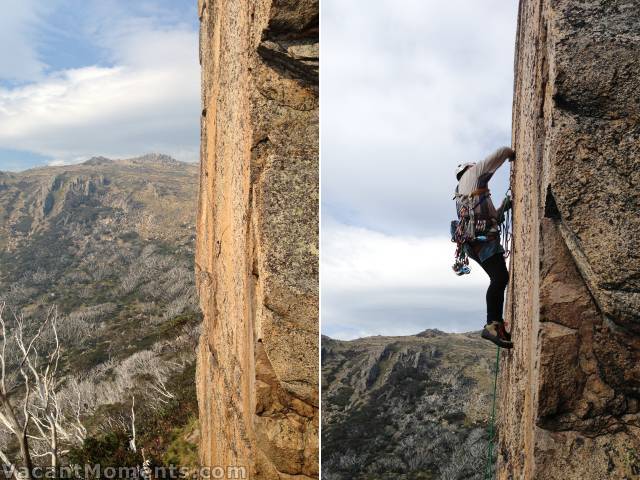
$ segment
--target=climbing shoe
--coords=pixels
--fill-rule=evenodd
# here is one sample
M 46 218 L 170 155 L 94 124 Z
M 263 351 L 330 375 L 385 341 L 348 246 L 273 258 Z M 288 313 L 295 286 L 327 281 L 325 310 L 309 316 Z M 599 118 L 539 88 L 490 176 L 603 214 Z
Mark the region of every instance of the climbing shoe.
M 505 326 L 503 321 L 499 322 L 496 322 L 499 335 L 500 338 L 503 338 L 510 342 L 511 342 L 511 333 L 507 331 L 506 330 Z
M 486 339 L 490 341 L 500 347 L 509 349 L 513 347 L 512 343 L 507 337 L 507 333 L 502 322 L 493 322 L 485 326 L 481 333 L 481 337 Z

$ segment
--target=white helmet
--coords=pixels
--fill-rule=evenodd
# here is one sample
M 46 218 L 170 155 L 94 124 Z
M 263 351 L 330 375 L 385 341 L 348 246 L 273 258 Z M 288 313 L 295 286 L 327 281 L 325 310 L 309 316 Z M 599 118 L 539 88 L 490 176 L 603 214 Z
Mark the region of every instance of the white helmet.
M 464 163 L 460 164 L 456 167 L 455 174 L 457 179 L 459 180 L 467 169 L 475 165 L 475 163 L 474 162 L 470 162 L 468 163 Z

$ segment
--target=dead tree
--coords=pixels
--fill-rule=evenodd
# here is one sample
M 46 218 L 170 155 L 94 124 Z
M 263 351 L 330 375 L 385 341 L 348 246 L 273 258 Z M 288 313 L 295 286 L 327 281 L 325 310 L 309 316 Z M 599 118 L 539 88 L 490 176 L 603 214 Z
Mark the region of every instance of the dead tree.
M 29 442 L 28 429 L 30 421 L 30 413 L 28 407 L 30 396 L 30 382 L 26 382 L 24 386 L 23 398 L 19 400 L 21 407 L 15 404 L 12 398 L 18 389 L 14 368 L 19 369 L 21 376 L 24 372 L 24 366 L 25 360 L 24 356 L 16 362 L 11 362 L 7 355 L 7 345 L 9 341 L 6 323 L 3 316 L 6 304 L 0 303 L 0 325 L 2 337 L 0 356 L 0 422 L 14 437 L 18 443 L 27 480 L 32 480 L 33 462 Z M 27 357 L 33 348 L 33 344 L 42 331 L 42 327 L 34 337 L 32 341 L 28 343 L 25 349 Z M 14 464 L 9 459 L 5 451 L 1 451 L 0 455 L 5 464 L 15 468 Z
M 11 329 L 3 317 L 5 305 L 0 302 L 0 326 L 2 337 L 0 345 L 0 426 L 4 426 L 15 438 L 20 448 L 21 457 L 27 480 L 31 479 L 35 458 L 48 457 L 50 466 L 56 469 L 60 466 L 59 457 L 67 451 L 61 450 L 61 442 L 67 444 L 83 440 L 86 430 L 81 422 L 80 396 L 76 400 L 76 404 L 66 401 L 60 393 L 62 384 L 59 369 L 61 350 L 57 327 L 58 316 L 56 307 L 49 308 L 43 321 L 35 328 L 28 329 L 22 316 L 14 314 Z M 4 451 L 0 451 L 0 459 L 9 465 L 14 466 Z M 16 358 L 9 357 L 9 352 L 13 353 Z
M 56 469 L 59 465 L 59 437 L 69 435 L 60 423 L 63 418 L 61 406 L 58 397 L 58 391 L 60 383 L 58 376 L 58 369 L 61 352 L 57 329 L 57 313 L 55 308 L 51 308 L 36 337 L 28 341 L 24 338 L 25 328 L 22 317 L 16 317 L 16 343 L 23 356 L 20 370 L 25 390 L 31 392 L 31 397 L 25 398 L 25 409 L 35 428 L 33 433 L 28 436 L 36 446 L 44 445 L 43 451 L 39 452 L 32 446 L 31 453 L 32 457 L 50 456 L 50 466 Z M 46 345 L 48 352 L 40 352 L 36 342 L 46 326 L 50 327 L 53 337 L 51 346 Z

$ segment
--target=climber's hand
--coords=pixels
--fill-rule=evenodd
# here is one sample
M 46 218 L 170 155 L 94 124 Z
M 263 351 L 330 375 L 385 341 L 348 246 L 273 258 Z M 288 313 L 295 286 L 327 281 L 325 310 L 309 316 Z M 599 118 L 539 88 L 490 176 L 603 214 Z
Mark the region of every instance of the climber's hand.
M 511 198 L 508 194 L 505 198 L 497 211 L 497 214 L 498 224 L 502 224 L 504 222 L 505 218 L 505 213 L 511 209 L 512 207 L 512 202 Z
M 514 161 L 516 157 L 516 153 L 514 149 L 512 152 L 514 152 L 510 156 L 508 160 L 511 162 L 513 162 Z
M 511 196 L 507 195 L 503 201 L 501 206 L 500 208 L 504 213 L 512 208 L 512 201 Z

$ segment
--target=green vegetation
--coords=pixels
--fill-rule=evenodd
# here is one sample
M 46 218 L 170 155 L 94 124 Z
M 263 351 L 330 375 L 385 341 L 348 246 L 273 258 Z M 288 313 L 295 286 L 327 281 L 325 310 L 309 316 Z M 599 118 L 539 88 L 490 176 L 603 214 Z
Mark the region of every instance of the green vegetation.
M 58 307 L 60 340 L 63 348 L 61 393 L 68 403 L 76 390 L 82 394 L 81 419 L 87 431 L 85 441 L 63 446 L 71 450 L 64 462 L 98 462 L 104 465 L 140 465 L 142 448 L 156 465 L 172 463 L 191 467 L 197 460 L 197 406 L 194 382 L 195 350 L 201 319 L 193 274 L 195 208 L 197 166 L 151 159 L 134 162 L 92 162 L 82 165 L 37 169 L 3 177 L 0 198 L 0 300 L 24 316 L 27 325 L 37 325 L 47 308 Z M 132 397 L 135 401 L 137 454 L 130 450 Z M 0 442 L 6 435 L 0 429 Z
M 70 464 L 87 465 L 94 465 L 98 464 L 103 467 L 109 467 L 130 466 L 142 465 L 142 457 L 140 452 L 135 453 L 130 450 L 129 445 L 129 438 L 126 432 L 122 431 L 115 431 L 104 435 L 99 438 L 91 437 L 85 440 L 84 444 L 79 447 L 73 447 L 68 456 Z
M 491 376 L 492 349 L 481 340 L 470 336 L 441 333 L 437 335 L 384 338 L 374 337 L 345 342 L 322 338 L 323 417 L 322 421 L 323 477 L 329 480 L 366 479 L 375 480 L 390 479 L 481 478 L 482 468 L 477 468 L 486 454 L 487 439 L 486 426 L 489 414 L 491 389 L 483 388 L 491 383 L 484 379 Z

